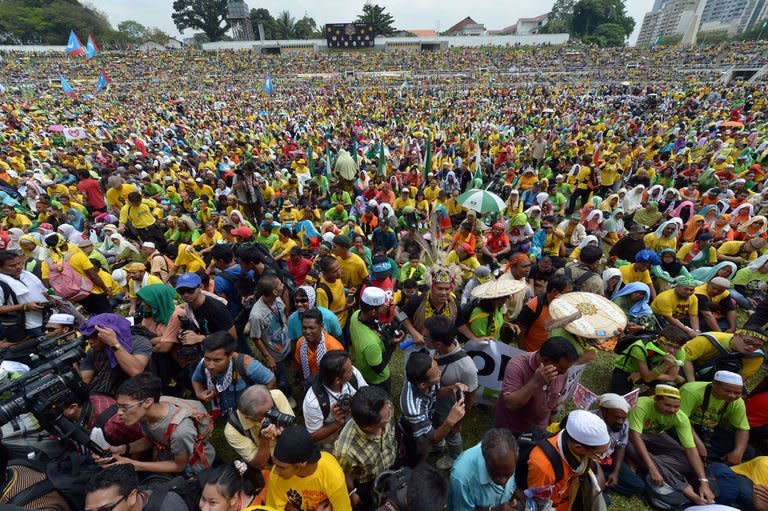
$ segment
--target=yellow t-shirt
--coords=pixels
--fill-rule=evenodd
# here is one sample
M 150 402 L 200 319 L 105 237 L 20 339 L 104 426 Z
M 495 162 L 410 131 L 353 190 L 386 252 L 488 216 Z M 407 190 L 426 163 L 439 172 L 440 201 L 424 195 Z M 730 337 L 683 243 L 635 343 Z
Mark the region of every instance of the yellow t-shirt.
M 280 239 L 276 240 L 269 252 L 275 257 L 279 256 L 281 254 L 285 253 L 286 258 L 291 249 L 297 246 L 297 242 L 290 238 L 289 238 L 284 242 L 280 241 Z
M 699 285 L 695 289 L 695 294 L 700 295 L 706 296 L 710 303 L 718 304 L 724 299 L 728 298 L 731 295 L 727 289 L 721 293 L 713 297 L 707 294 L 707 283 Z
M 78 248 L 72 248 L 70 252 L 69 264 L 77 273 L 86 278 L 86 271 L 94 268 L 94 267 L 87 255 Z M 47 261 L 43 261 L 41 265 L 41 274 L 42 280 L 49 280 L 49 267 Z M 62 258 L 53 252 L 49 250 L 49 257 L 57 264 L 61 264 Z M 103 290 L 97 286 L 94 286 L 91 292 L 93 294 L 103 294 Z M 109 285 L 106 281 L 105 285 Z
M 426 187 L 423 192 L 426 200 L 432 202 L 436 201 L 438 197 L 441 190 L 439 187 L 435 187 L 434 189 L 430 186 Z
M 278 509 L 284 509 L 289 501 L 302 511 L 313 511 L 317 509 L 319 504 L 327 500 L 335 511 L 352 511 L 344 473 L 335 457 L 329 453 L 322 450 L 315 472 L 306 477 L 293 476 L 286 479 L 279 476 L 274 467 L 270 475 L 267 492 L 266 505 Z
M 149 273 L 145 273 L 141 283 L 131 279 L 128 280 L 128 284 L 129 296 L 136 299 L 138 290 L 150 285 L 159 284 L 163 284 L 163 281 L 158 277 Z
M 673 317 L 681 321 L 687 321 L 689 317 L 698 315 L 698 300 L 695 294 L 684 300 L 678 296 L 673 288 L 662 292 L 651 302 L 651 307 L 654 313 L 661 316 Z
M 693 362 L 700 359 L 707 360 L 718 355 L 720 353 L 705 336 L 699 335 L 689 340 L 683 347 L 686 359 Z M 752 358 L 743 358 L 741 375 L 746 379 L 757 372 L 760 368 L 763 362 L 763 357 L 756 357 Z M 730 343 L 734 334 L 721 332 L 709 332 L 708 334 L 715 338 L 726 350 L 730 351 Z
M 393 207 L 395 211 L 400 211 L 406 207 L 410 206 L 415 208 L 415 200 L 411 198 L 403 199 L 405 198 L 398 197 L 394 202 Z
M 717 253 L 721 255 L 730 256 L 739 256 L 743 245 L 746 242 L 742 241 L 726 241 L 718 248 Z M 758 254 L 758 250 L 754 250 L 745 257 L 746 260 L 751 261 L 757 258 Z
M 240 458 L 249 462 L 256 456 L 260 440 L 261 422 L 254 422 L 245 417 L 238 410 L 237 414 L 243 428 L 248 435 L 243 435 L 236 430 L 231 424 L 227 423 L 224 429 L 224 436 L 229 445 L 233 448 Z M 294 416 L 294 413 L 284 394 L 279 390 L 269 390 L 274 404 L 278 411 L 282 413 Z M 273 451 L 277 440 L 272 438 L 269 442 L 270 455 Z
M 446 257 L 444 261 L 446 265 L 456 264 L 457 265 L 462 264 L 468 267 L 470 269 L 462 269 L 462 276 L 465 282 L 467 282 L 473 278 L 474 274 L 474 269 L 480 266 L 478 259 L 474 256 L 468 258 L 464 260 L 459 260 L 459 256 L 455 250 L 451 250 Z
M 123 183 L 119 189 L 109 188 L 106 192 L 106 201 L 109 207 L 119 209 L 123 207 L 127 203 L 129 194 L 137 190 L 135 186 Z
M 591 172 L 591 168 L 586 165 L 582 165 L 576 177 L 577 187 L 579 189 L 584 190 L 588 189 L 588 184 Z
M 620 171 L 620 167 L 615 164 L 605 164 L 601 169 L 600 173 L 601 177 L 601 186 L 611 186 L 618 180 Z
M 143 229 L 154 225 L 156 220 L 152 212 L 152 204 L 147 200 L 143 200 L 141 204 L 137 206 L 127 203 L 121 208 L 119 216 L 119 223 L 122 225 L 126 225 L 130 221 L 133 226 L 138 229 Z
M 200 248 L 207 248 L 212 246 L 223 239 L 221 233 L 218 231 L 214 231 L 214 234 L 211 236 L 204 232 L 194 241 L 192 243 L 193 247 Z
M 664 249 L 668 248 L 677 251 L 677 237 L 666 238 L 668 237 L 657 237 L 655 233 L 650 233 L 645 235 L 643 239 L 645 245 L 648 249 L 660 252 Z
M 619 268 L 624 284 L 628 284 L 634 282 L 641 282 L 647 284 L 649 287 L 653 285 L 649 270 L 645 270 L 641 272 L 636 271 L 633 263 L 622 266 Z
M 31 219 L 25 215 L 17 213 L 13 218 L 7 217 L 3 219 L 3 223 L 6 228 L 19 228 L 23 229 L 31 225 L 32 223 Z
M 322 276 L 316 289 L 316 306 L 323 307 L 335 312 L 345 306 L 347 298 L 344 290 L 344 286 L 341 279 L 337 279 L 334 283 L 328 283 Z M 336 313 L 340 323 L 342 326 L 346 325 L 349 313 L 346 309 L 345 311 Z M 330 300 L 324 287 L 327 287 L 331 293 Z
M 768 456 L 759 456 L 749 461 L 733 466 L 732 469 L 735 473 L 745 476 L 755 484 L 764 486 L 768 486 Z
M 677 257 L 680 261 L 684 261 L 686 256 L 687 256 L 693 246 L 693 242 L 685 242 L 680 248 L 677 253 Z M 713 265 L 717 263 L 717 251 L 714 247 L 710 247 L 709 252 L 709 258 L 708 262 Z
M 359 288 L 369 274 L 366 263 L 361 258 L 355 254 L 350 253 L 347 259 L 343 259 L 337 256 L 335 257 L 341 266 L 341 279 L 345 287 L 350 288 Z

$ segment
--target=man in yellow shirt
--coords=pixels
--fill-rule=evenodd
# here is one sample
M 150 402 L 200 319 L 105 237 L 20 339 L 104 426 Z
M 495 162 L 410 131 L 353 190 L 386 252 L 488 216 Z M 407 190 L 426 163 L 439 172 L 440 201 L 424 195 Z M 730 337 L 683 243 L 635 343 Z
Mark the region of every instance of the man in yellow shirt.
M 368 278 L 369 274 L 366 263 L 357 255 L 350 252 L 352 243 L 349 237 L 342 235 L 338 235 L 333 240 L 335 256 L 341 266 L 341 279 L 344 286 L 350 290 L 358 290 L 365 280 Z
M 607 153 L 604 157 L 608 160 L 600 167 L 601 189 L 602 197 L 607 197 L 609 194 L 614 192 L 615 184 L 621 176 L 622 170 L 618 162 L 618 155 L 614 153 Z
M 110 210 L 119 212 L 122 207 L 128 202 L 128 195 L 133 192 L 137 191 L 137 188 L 124 182 L 122 178 L 118 176 L 111 176 L 108 180 L 108 188 L 105 195 L 107 204 Z
M 396 212 L 402 211 L 407 206 L 415 207 L 415 202 L 410 193 L 410 189 L 406 186 L 401 189 L 400 196 L 395 201 L 393 207 Z
M 725 278 L 716 276 L 707 283 L 702 284 L 696 287 L 695 291 L 699 304 L 699 308 L 700 320 L 708 331 L 723 331 L 731 333 L 735 331 L 737 322 L 736 308 L 736 304 L 729 291 L 731 284 L 729 280 Z
M 313 442 L 310 434 L 304 426 L 291 426 L 283 431 L 277 441 L 273 454 L 274 466 L 270 475 L 266 499 L 266 505 L 274 509 L 294 509 L 300 511 L 313 511 L 324 505 L 329 506 L 335 511 L 352 511 L 351 504 L 344 472 L 335 457 L 330 453 L 322 451 Z
M 31 219 L 25 215 L 18 214 L 14 208 L 10 206 L 5 206 L 3 209 L 3 214 L 2 225 L 4 229 L 14 228 L 20 228 L 26 232 L 27 229 L 32 223 Z
M 647 249 L 642 249 L 635 256 L 635 262 L 621 267 L 619 269 L 624 284 L 628 284 L 634 282 L 641 282 L 648 285 L 651 294 L 650 299 L 653 300 L 656 296 L 656 292 L 649 271 L 652 266 L 661 264 L 659 257 L 654 251 Z
M 290 253 L 291 249 L 297 246 L 297 242 L 291 238 L 291 232 L 289 228 L 283 227 L 278 231 L 278 238 L 271 247 L 270 252 L 275 260 L 287 260 Z
M 686 332 L 691 336 L 698 335 L 700 330 L 699 325 L 699 317 L 698 300 L 695 294 L 696 281 L 690 277 L 678 277 L 675 282 L 675 287 L 659 294 L 651 303 L 651 308 L 656 315 L 672 325 Z
M 156 206 L 156 202 L 151 199 L 142 199 L 141 193 L 133 191 L 129 194 L 128 201 L 120 210 L 118 231 L 122 233 L 127 230 L 142 241 L 152 241 L 159 249 L 164 250 L 166 246 L 166 240 L 161 229 L 157 226 L 156 219 L 152 211 Z
M 760 251 L 765 247 L 766 241 L 762 238 L 754 238 L 744 241 L 726 241 L 717 249 L 717 257 L 719 261 L 731 261 L 738 265 L 742 265 L 754 260 L 758 257 Z
M 575 210 L 578 200 L 581 199 L 581 206 L 586 205 L 592 192 L 590 188 L 590 182 L 592 179 L 591 156 L 585 154 L 582 157 L 581 165 L 577 175 L 575 184 L 576 189 L 571 195 L 567 211 L 568 215 Z
M 354 307 L 354 302 L 350 303 L 348 302 L 343 283 L 341 279 L 341 266 L 337 259 L 332 256 L 320 256 L 318 263 L 321 273 L 321 277 L 316 286 L 316 299 L 318 307 L 323 307 L 330 310 L 336 314 L 342 327 L 346 325 L 349 315 L 349 310 Z
M 128 294 L 130 298 L 130 308 L 129 315 L 135 314 L 137 299 L 137 292 L 141 289 L 150 285 L 163 284 L 162 279 L 146 271 L 146 266 L 142 263 L 135 262 L 127 265 L 124 268 L 127 274 L 127 280 Z
M 723 358 L 724 352 L 730 353 L 729 357 L 740 362 L 741 371 L 735 370 L 745 379 L 749 378 L 759 370 L 763 363 L 764 359 L 761 349 L 768 340 L 768 333 L 764 330 L 750 327 L 737 329 L 735 333 L 715 332 L 703 333 L 689 340 L 683 347 L 686 359 L 684 370 L 686 380 L 690 382 L 699 379 L 712 379 L 716 368 L 713 362 Z M 715 343 L 719 343 L 720 347 L 716 347 Z

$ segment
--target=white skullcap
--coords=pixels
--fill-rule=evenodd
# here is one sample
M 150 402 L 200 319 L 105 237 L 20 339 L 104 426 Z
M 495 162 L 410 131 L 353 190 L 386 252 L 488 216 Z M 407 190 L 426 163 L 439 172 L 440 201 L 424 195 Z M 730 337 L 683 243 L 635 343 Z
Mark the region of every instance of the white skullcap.
M 621 396 L 617 394 L 613 393 L 606 393 L 601 395 L 598 399 L 598 403 L 601 408 L 616 409 L 623 411 L 623 412 L 628 413 L 630 408 L 628 402 Z
M 601 418 L 594 414 L 585 410 L 574 410 L 569 413 L 566 426 L 566 432 L 575 441 L 586 446 L 593 447 L 605 445 L 610 443 L 610 439 L 607 426 Z
M 368 207 L 377 207 L 378 205 L 377 201 L 374 199 L 372 199 L 368 201 Z
M 142 245 L 143 248 L 148 248 L 155 249 L 156 247 L 155 243 L 153 242 L 143 242 Z
M 715 373 L 713 381 L 729 384 L 743 386 L 743 379 L 740 374 L 724 370 L 720 370 Z
M 77 245 L 80 249 L 81 248 L 87 247 L 93 245 L 93 242 L 88 238 L 84 238 L 80 240 L 78 240 Z
M 333 239 L 334 239 L 336 235 L 330 231 L 325 233 L 322 236 L 323 241 L 325 241 L 329 243 L 333 243 Z
M 112 272 L 112 279 L 116 282 L 122 287 L 125 287 L 127 283 L 127 274 L 125 270 L 121 269 L 117 269 Z
M 52 314 L 48 320 L 48 323 L 52 324 L 63 325 L 73 325 L 75 319 L 73 315 L 60 313 Z
M 386 292 L 380 288 L 376 287 L 366 287 L 362 294 L 361 300 L 364 303 L 371 306 L 380 306 L 386 304 Z
M 724 287 L 725 288 L 729 288 L 731 287 L 731 283 L 728 279 L 721 277 L 715 277 L 708 281 L 712 284 Z

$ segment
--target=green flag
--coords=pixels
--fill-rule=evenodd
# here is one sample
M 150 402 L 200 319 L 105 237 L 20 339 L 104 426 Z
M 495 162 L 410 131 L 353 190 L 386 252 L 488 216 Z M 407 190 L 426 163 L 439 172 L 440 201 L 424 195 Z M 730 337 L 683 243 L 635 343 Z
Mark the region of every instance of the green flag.
M 428 175 L 432 169 L 432 144 L 431 137 L 428 133 L 427 138 L 427 144 L 423 174 L 423 179 L 425 185 L 428 179 Z
M 313 158 L 313 152 L 312 145 L 313 144 L 309 143 L 307 149 L 307 162 L 309 171 L 311 176 L 315 175 L 314 163 Z

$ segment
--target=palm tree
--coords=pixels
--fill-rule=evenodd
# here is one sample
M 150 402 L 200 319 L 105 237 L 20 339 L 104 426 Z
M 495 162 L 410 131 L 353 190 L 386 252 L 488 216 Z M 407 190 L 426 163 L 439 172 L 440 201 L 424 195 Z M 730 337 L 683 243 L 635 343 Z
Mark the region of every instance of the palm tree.
M 279 13 L 275 20 L 275 34 L 277 39 L 293 39 L 296 35 L 295 25 L 296 23 L 294 18 L 290 16 L 290 13 L 286 10 Z

